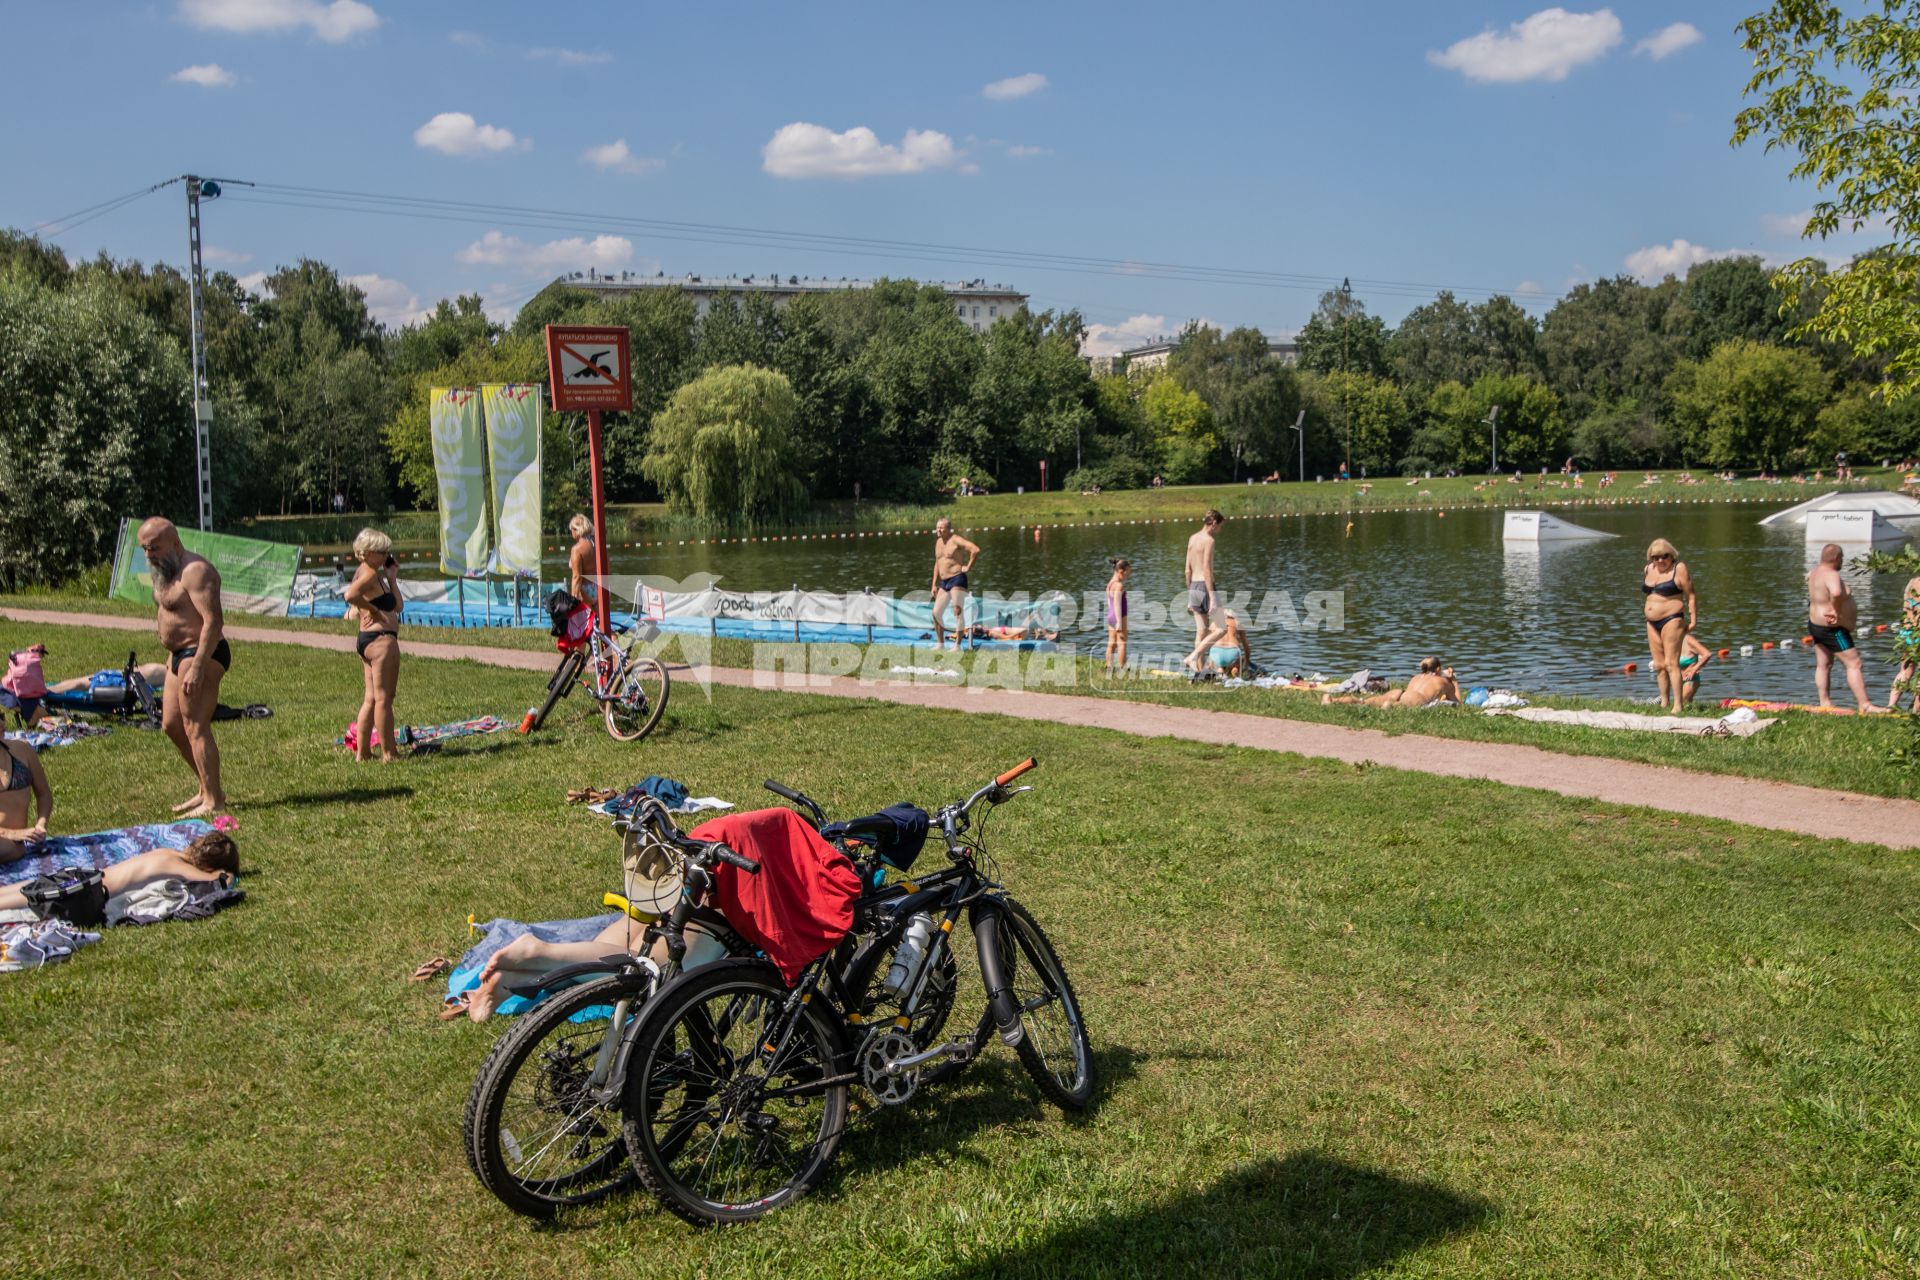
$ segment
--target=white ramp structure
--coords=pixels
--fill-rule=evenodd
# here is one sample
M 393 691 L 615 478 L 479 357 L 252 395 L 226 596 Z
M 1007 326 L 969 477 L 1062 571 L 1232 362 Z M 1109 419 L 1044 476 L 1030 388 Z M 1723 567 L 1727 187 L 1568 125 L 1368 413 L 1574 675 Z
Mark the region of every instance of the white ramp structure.
M 1771 515 L 1758 522 L 1763 526 L 1806 526 L 1813 514 L 1825 512 L 1868 512 L 1886 523 L 1909 532 L 1920 531 L 1920 499 L 1889 491 L 1849 491 L 1829 493 Z
M 1881 545 L 1902 543 L 1910 536 L 1913 526 L 1905 528 L 1895 524 L 1875 509 L 1851 510 L 1814 510 L 1806 515 L 1803 540 L 1810 546 L 1830 543 L 1846 545 Z
M 1505 516 L 1503 540 L 1509 543 L 1540 543 L 1608 539 L 1618 535 L 1574 525 L 1542 511 L 1508 511 Z

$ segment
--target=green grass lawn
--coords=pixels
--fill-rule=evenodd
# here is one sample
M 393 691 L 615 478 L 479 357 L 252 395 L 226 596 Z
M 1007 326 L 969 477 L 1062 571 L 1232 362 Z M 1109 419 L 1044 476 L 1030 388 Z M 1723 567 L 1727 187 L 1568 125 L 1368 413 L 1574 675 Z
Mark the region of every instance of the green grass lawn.
M 1699 504 L 1737 502 L 1791 504 L 1840 487 L 1899 488 L 1901 473 L 1875 470 L 1860 473 L 1855 486 L 1707 482 L 1689 487 L 1672 483 L 1675 472 L 1661 471 L 1662 483 L 1644 486 L 1641 472 L 1623 473 L 1617 486 L 1599 491 L 1595 474 L 1580 491 L 1569 488 L 1560 476 L 1529 476 L 1521 483 L 1475 477 L 1419 479 L 1389 476 L 1372 482 L 1237 484 L 1168 487 L 1158 490 L 1116 490 L 1095 495 L 1061 491 L 995 494 L 927 503 L 819 501 L 799 517 L 760 526 L 769 530 L 819 528 L 928 528 L 944 514 L 964 528 L 980 525 L 1015 525 L 1107 519 L 1174 517 L 1187 521 L 1211 505 L 1230 517 L 1351 510 L 1388 510 L 1409 507 L 1540 507 L 1582 502 Z M 387 531 L 399 546 L 415 549 L 437 545 L 437 515 L 431 511 L 370 515 L 262 517 L 240 522 L 228 531 L 265 540 L 299 543 L 316 555 L 338 553 L 370 521 Z M 608 507 L 609 539 L 622 541 L 708 532 L 699 522 L 669 513 L 663 504 L 614 504 Z
M 271 702 L 274 719 L 220 726 L 250 900 L 210 921 L 119 932 L 55 970 L 0 976 L 0 1066 L 14 1083 L 4 1139 L 8 1270 L 15 1275 L 648 1276 L 1895 1275 L 1920 1269 L 1920 870 L 1910 855 L 1364 767 L 887 705 L 740 691 L 679 689 L 663 731 L 635 747 L 612 743 L 572 702 L 533 740 L 504 734 L 393 767 L 356 766 L 332 743 L 359 699 L 354 658 L 251 644 L 239 648 L 225 700 Z M 932 805 L 1029 752 L 1040 755 L 1039 789 L 996 816 L 988 832 L 1006 879 L 1052 934 L 1086 1005 L 1104 1090 L 1089 1118 L 1069 1121 L 1040 1102 L 1007 1050 L 850 1135 L 824 1192 L 751 1228 L 698 1234 L 636 1195 L 538 1227 L 512 1217 L 477 1188 L 459 1147 L 460 1112 L 474 1071 L 500 1027 L 436 1022 L 437 991 L 405 983 L 415 963 L 463 948 L 466 917 L 590 915 L 618 875 L 618 848 L 605 821 L 561 803 L 564 789 L 665 773 L 750 807 L 768 773 L 810 790 L 840 814 L 907 798 Z M 191 785 L 164 739 L 127 729 L 51 755 L 59 831 L 157 820 Z M 537 686 L 528 674 L 422 659 L 405 667 L 401 716 L 415 723 L 523 709 Z M 117 662 L 126 640 L 105 632 L 35 629 L 77 667 Z

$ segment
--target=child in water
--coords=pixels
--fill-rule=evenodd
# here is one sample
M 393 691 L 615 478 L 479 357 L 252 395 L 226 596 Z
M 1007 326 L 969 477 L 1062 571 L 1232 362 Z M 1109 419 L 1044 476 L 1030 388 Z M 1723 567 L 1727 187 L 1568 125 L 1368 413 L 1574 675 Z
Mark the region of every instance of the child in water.
M 1114 678 L 1118 671 L 1125 668 L 1128 631 L 1128 609 L 1126 586 L 1130 571 L 1130 562 L 1124 558 L 1110 557 L 1111 575 L 1105 589 L 1105 623 L 1107 631 L 1107 641 L 1105 655 L 1105 671 L 1108 679 Z

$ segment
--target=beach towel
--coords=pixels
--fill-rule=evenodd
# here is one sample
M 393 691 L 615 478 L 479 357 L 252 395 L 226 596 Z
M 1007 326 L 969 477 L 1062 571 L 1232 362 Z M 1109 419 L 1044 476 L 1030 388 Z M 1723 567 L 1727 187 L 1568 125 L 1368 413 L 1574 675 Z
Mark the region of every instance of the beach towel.
M 1681 733 L 1699 736 L 1749 737 L 1776 723 L 1773 719 L 1741 718 L 1731 715 L 1715 719 L 1647 715 L 1619 712 L 1540 708 L 1490 709 L 1484 714 L 1509 716 L 1536 722 L 1569 724 L 1608 729 Z
M 587 918 L 532 923 L 496 918 L 476 927 L 482 931 L 482 938 L 463 955 L 461 961 L 448 975 L 447 1000 L 452 1001 L 462 994 L 477 989 L 480 973 L 489 958 L 517 938 L 531 934 L 545 941 L 557 943 L 589 941 L 620 917 L 616 913 Z M 538 1002 L 511 995 L 497 1007 L 495 1014 L 509 1016 L 526 1011 Z
M 505 728 L 505 722 L 496 716 L 487 715 L 468 720 L 432 726 L 397 726 L 396 731 L 399 746 L 418 752 L 437 749 L 446 742 L 457 738 L 495 733 Z M 336 740 L 336 744 L 345 746 L 350 750 L 356 749 L 358 735 L 357 723 L 348 725 L 344 735 Z M 374 746 L 381 745 L 377 727 L 374 732 Z
M 144 852 L 162 848 L 184 848 L 194 840 L 215 829 L 214 824 L 201 818 L 162 824 L 153 824 L 79 835 L 49 837 L 25 857 L 9 863 L 0 864 L 0 884 L 19 883 L 63 868 L 78 867 L 100 870 Z
M 84 723 L 66 717 L 44 716 L 32 730 L 7 732 L 4 736 L 10 740 L 25 742 L 37 751 L 44 751 L 90 738 L 105 736 L 112 731 L 108 727 Z

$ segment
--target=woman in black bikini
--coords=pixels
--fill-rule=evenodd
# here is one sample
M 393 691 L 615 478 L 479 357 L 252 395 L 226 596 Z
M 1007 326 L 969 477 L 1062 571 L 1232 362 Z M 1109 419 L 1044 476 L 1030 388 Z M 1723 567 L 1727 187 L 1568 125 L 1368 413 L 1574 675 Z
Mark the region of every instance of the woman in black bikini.
M 22 741 L 0 741 L 0 751 L 5 757 L 0 763 L 5 788 L 0 791 L 0 864 L 13 861 L 26 855 L 47 836 L 47 825 L 54 807 L 51 789 L 36 749 Z M 37 821 L 30 826 L 27 822 L 30 796 L 38 812 Z
M 1697 600 L 1688 566 L 1678 560 L 1676 547 L 1662 537 L 1649 544 L 1642 585 L 1648 642 L 1659 690 L 1660 706 L 1679 713 L 1682 704 L 1683 684 L 1679 665 L 1686 635 L 1697 627 Z
M 391 539 L 385 534 L 370 528 L 362 530 L 353 543 L 353 551 L 360 564 L 345 592 L 346 602 L 359 612 L 357 649 L 363 665 L 364 697 L 357 717 L 356 759 L 370 760 L 374 736 L 377 729 L 383 761 L 398 760 L 392 704 L 397 684 L 400 654 L 397 631 L 403 607 L 397 576 L 397 563 L 391 553 Z

